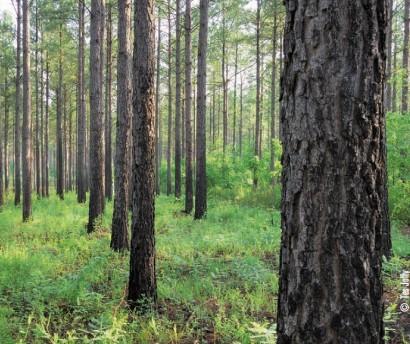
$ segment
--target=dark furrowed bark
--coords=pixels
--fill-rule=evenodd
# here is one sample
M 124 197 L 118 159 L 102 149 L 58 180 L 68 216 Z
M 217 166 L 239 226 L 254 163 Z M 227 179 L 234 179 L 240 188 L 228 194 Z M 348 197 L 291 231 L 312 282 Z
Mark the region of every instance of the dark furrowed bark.
M 287 18 L 284 43 L 285 65 L 283 74 L 281 115 L 283 148 L 282 235 L 278 308 L 278 344 L 313 343 L 383 343 L 383 312 L 381 270 L 382 251 L 389 250 L 389 222 L 387 208 L 385 118 L 382 99 L 385 74 L 385 34 L 387 1 L 371 0 L 366 7 L 359 2 L 344 0 L 336 2 L 327 1 L 318 3 L 300 0 L 286 3 Z

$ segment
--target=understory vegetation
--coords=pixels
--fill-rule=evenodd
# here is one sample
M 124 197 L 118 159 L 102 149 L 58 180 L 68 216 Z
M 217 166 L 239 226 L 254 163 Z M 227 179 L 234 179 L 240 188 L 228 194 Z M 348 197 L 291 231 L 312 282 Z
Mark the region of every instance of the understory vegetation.
M 157 197 L 156 207 L 157 269 L 159 299 L 157 311 L 142 315 L 130 312 L 126 303 L 129 255 L 118 255 L 109 249 L 112 202 L 108 202 L 102 224 L 95 233 L 87 234 L 85 229 L 88 215 L 88 204 L 77 204 L 75 193 L 67 193 L 64 202 L 53 196 L 48 199 L 35 200 L 33 206 L 34 220 L 23 224 L 20 215 L 21 209 L 13 205 L 12 193 L 7 194 L 5 206 L 1 209 L 0 234 L 0 343 L 275 343 L 276 306 L 278 287 L 278 260 L 280 248 L 280 143 L 275 141 L 276 170 L 273 176 L 275 187 L 270 186 L 269 160 L 267 154 L 259 161 L 253 158 L 251 149 L 244 150 L 242 160 L 233 153 L 224 157 L 220 150 L 213 151 L 208 158 L 209 204 L 206 220 L 194 221 L 182 212 L 184 201 L 162 195 Z M 389 343 L 409 343 L 408 315 L 397 310 L 400 292 L 400 273 L 409 268 L 410 246 L 409 234 L 410 214 L 408 132 L 399 133 L 401 128 L 409 126 L 409 117 L 389 114 L 388 119 L 389 179 L 389 199 L 392 224 L 393 258 L 384 264 L 385 298 L 387 302 L 385 321 Z M 259 174 L 260 184 L 257 192 L 253 190 L 252 182 L 255 164 Z M 165 167 L 160 174 L 166 175 Z
M 210 198 L 210 211 L 206 220 L 196 221 L 182 213 L 182 202 L 161 195 L 157 200 L 157 267 L 159 298 L 158 314 L 139 315 L 130 313 L 125 302 L 129 255 L 120 256 L 109 249 L 111 203 L 107 209 L 103 224 L 95 233 L 88 235 L 84 228 L 87 220 L 88 208 L 77 203 L 74 194 L 68 194 L 63 203 L 56 197 L 35 201 L 33 205 L 36 215 L 34 222 L 22 223 L 18 215 L 20 210 L 8 202 L 1 215 L 0 230 L 2 234 L 0 261 L 0 343 L 30 342 L 43 343 L 70 342 L 180 343 L 203 342 L 251 342 L 253 336 L 269 334 L 275 319 L 277 284 L 277 257 L 280 239 L 280 214 L 266 209 L 241 206 L 229 201 Z

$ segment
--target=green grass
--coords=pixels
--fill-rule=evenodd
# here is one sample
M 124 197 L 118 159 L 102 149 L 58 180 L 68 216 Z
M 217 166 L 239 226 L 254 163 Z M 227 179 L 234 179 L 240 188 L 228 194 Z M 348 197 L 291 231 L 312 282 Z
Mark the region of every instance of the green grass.
M 34 220 L 26 224 L 21 222 L 21 208 L 14 208 L 10 194 L 1 213 L 0 232 L 0 343 L 180 343 L 207 342 L 230 343 L 261 343 L 254 337 L 257 330 L 270 328 L 275 321 L 278 278 L 276 273 L 280 236 L 280 214 L 267 209 L 253 208 L 223 200 L 210 199 L 208 219 L 197 221 L 182 214 L 183 203 L 163 196 L 158 197 L 156 205 L 157 267 L 159 302 L 159 313 L 140 316 L 130 313 L 124 301 L 128 275 L 129 254 L 121 256 L 109 250 L 112 203 L 108 203 L 102 226 L 93 234 L 87 236 L 85 226 L 88 214 L 88 206 L 76 204 L 75 194 L 67 194 L 64 203 L 55 198 L 33 201 Z
M 85 227 L 88 216 L 88 206 L 77 204 L 75 194 L 67 194 L 64 203 L 54 196 L 49 199 L 33 201 L 33 222 L 21 223 L 21 208 L 12 206 L 12 195 L 8 195 L 7 202 L 0 214 L 0 343 L 258 343 L 274 343 L 277 292 L 278 288 L 278 255 L 280 247 L 280 212 L 258 206 L 269 193 L 263 192 L 252 196 L 248 191 L 239 191 L 231 201 L 217 187 L 210 194 L 207 219 L 196 221 L 182 213 L 183 201 L 160 195 L 156 202 L 157 270 L 159 301 L 159 312 L 141 316 L 131 313 L 126 305 L 129 254 L 119 255 L 109 249 L 112 203 L 108 203 L 102 224 L 95 233 L 88 235 Z M 392 227 L 392 238 L 395 257 L 384 265 L 385 288 L 393 294 L 397 288 L 398 275 L 408 263 L 404 257 L 410 256 L 410 238 L 400 231 L 398 222 L 394 221 Z

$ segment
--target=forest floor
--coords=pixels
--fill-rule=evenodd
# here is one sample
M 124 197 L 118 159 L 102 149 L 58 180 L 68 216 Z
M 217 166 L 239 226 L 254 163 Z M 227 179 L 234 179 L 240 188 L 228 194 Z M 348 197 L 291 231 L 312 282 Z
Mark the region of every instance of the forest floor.
M 216 198 L 210 198 L 208 214 L 206 220 L 196 221 L 182 213 L 183 202 L 160 195 L 156 202 L 157 270 L 159 301 L 158 311 L 143 316 L 129 312 L 126 303 L 129 254 L 119 255 L 109 249 L 112 202 L 108 203 L 102 226 L 92 235 L 86 234 L 85 226 L 88 215 L 88 206 L 77 204 L 75 194 L 67 194 L 64 203 L 54 198 L 33 201 L 34 220 L 26 224 L 21 222 L 21 208 L 14 208 L 10 194 L 0 216 L 0 343 L 183 343 L 275 343 L 276 304 L 278 285 L 278 257 L 280 245 L 280 212 L 268 208 L 252 207 Z M 396 310 L 400 294 L 400 273 L 410 265 L 404 257 L 410 257 L 410 238 L 393 225 L 393 243 L 396 256 L 384 267 L 385 296 L 390 305 L 386 313 L 386 325 L 391 343 L 405 343 L 405 336 L 410 334 L 407 327 L 408 315 Z

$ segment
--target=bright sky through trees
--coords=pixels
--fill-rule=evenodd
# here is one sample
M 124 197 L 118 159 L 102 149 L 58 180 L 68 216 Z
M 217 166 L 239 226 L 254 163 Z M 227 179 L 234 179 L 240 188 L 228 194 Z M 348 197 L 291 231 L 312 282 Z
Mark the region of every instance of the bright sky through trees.
M 9 11 L 12 15 L 14 12 L 14 8 L 11 0 L 1 0 L 0 3 L 0 10 L 1 12 L 5 10 Z

